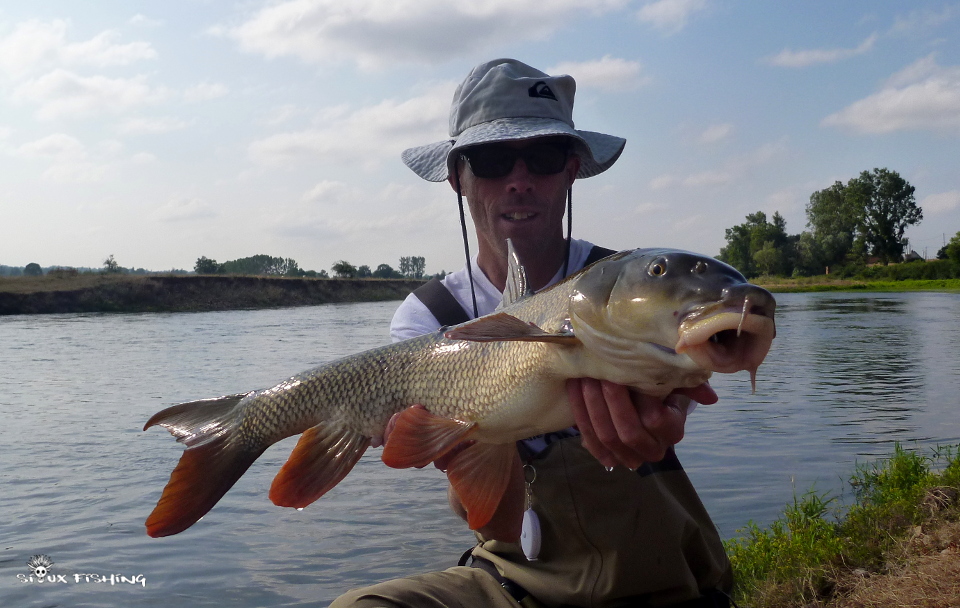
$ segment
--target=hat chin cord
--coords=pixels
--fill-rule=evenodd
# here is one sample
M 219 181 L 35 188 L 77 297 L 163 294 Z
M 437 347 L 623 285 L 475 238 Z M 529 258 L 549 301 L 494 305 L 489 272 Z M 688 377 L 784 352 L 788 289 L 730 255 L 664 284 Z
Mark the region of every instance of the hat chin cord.
M 468 234 L 466 226 L 461 184 L 459 174 L 459 166 L 455 163 L 454 174 L 458 204 L 460 221 L 466 261 L 466 265 L 470 286 L 474 319 L 479 317 L 478 307 L 476 297 L 468 240 Z M 567 228 L 563 272 L 560 280 L 568 276 L 572 229 L 572 184 L 567 190 Z

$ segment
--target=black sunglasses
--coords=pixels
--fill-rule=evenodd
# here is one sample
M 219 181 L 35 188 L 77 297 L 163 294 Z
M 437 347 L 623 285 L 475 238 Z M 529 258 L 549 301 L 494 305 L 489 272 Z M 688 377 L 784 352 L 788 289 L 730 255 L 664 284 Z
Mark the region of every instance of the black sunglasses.
M 465 149 L 459 154 L 469 165 L 473 174 L 480 178 L 500 178 L 509 175 L 512 171 L 518 158 L 523 160 L 529 172 L 538 175 L 554 175 L 563 171 L 568 157 L 568 147 L 562 144 L 540 143 L 522 148 L 516 148 L 500 145 L 484 145 Z

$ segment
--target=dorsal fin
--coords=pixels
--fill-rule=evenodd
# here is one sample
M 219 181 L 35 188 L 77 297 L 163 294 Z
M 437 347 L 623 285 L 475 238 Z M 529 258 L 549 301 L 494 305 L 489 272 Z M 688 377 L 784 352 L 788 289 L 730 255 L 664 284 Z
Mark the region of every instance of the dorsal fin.
M 530 295 L 529 287 L 527 281 L 525 271 L 512 244 L 512 240 L 507 238 L 507 261 L 508 265 L 507 270 L 506 281 L 501 303 L 499 308 L 504 308 Z

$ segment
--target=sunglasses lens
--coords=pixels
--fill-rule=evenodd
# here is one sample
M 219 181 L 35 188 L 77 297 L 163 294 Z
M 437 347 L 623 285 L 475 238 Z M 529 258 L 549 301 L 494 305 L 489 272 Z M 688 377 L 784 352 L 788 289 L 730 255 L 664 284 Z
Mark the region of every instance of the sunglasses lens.
M 508 175 L 514 167 L 517 157 L 517 151 L 507 147 L 482 146 L 464 152 L 463 155 L 467 160 L 474 175 L 481 178 L 499 178 Z
M 566 164 L 567 154 L 565 149 L 556 146 L 545 144 L 533 146 L 524 150 L 522 155 L 529 171 L 532 173 L 542 175 L 550 175 L 560 173 Z
M 501 146 L 481 146 L 466 150 L 462 154 L 469 164 L 474 175 L 481 178 L 500 178 L 509 175 L 512 171 L 518 158 L 523 159 L 530 173 L 541 175 L 553 175 L 561 172 L 566 165 L 567 151 L 565 147 L 549 144 L 537 144 L 526 148 L 518 149 Z

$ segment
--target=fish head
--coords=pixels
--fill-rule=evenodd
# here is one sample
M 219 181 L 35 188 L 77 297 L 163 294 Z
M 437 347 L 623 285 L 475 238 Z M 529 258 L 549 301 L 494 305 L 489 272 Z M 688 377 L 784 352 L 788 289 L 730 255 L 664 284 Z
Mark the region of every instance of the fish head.
M 612 363 L 634 360 L 656 361 L 668 367 L 726 373 L 749 370 L 753 380 L 757 368 L 766 356 L 775 335 L 774 313 L 776 304 L 772 295 L 762 288 L 751 284 L 734 268 L 716 259 L 693 253 L 669 249 L 639 249 L 619 253 L 585 269 L 577 279 L 571 295 L 571 322 L 575 335 L 591 350 Z

